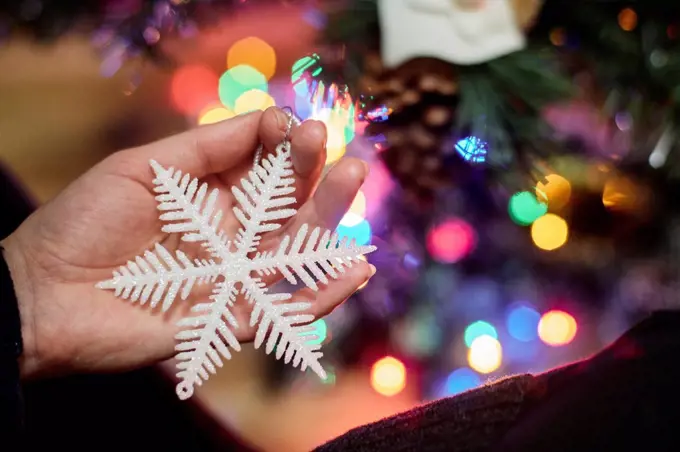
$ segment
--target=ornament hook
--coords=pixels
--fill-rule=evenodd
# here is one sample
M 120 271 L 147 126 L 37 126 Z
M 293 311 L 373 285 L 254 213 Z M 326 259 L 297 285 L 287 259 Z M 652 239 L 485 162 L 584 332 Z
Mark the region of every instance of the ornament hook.
M 299 126 L 302 122 L 294 115 L 292 108 L 286 106 L 281 109 L 289 118 L 283 141 L 284 142 L 290 142 L 290 136 L 292 129 L 293 125 Z M 264 144 L 260 143 L 257 148 L 254 157 L 253 166 L 257 165 L 260 161 L 263 151 L 263 145 Z

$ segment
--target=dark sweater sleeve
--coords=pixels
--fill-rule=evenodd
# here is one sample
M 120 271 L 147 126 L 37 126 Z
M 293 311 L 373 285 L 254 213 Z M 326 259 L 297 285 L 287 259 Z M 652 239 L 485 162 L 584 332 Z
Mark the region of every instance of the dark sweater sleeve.
M 0 436 L 4 438 L 16 438 L 23 432 L 23 420 L 19 365 L 18 360 L 22 352 L 22 343 L 19 312 L 8 268 L 0 247 Z
M 22 342 L 19 311 L 11 277 L 5 259 L 3 251 L 0 247 L 0 438 L 16 438 L 23 433 L 23 407 L 20 380 L 19 364 L 18 360 L 22 352 Z M 32 212 L 35 204 L 31 198 L 11 176 L 9 172 L 0 163 L 0 207 L 2 211 L 0 218 L 0 240 L 4 239 L 14 231 Z
M 533 391 L 534 379 L 531 375 L 517 375 L 453 397 L 442 399 L 389 418 L 354 429 L 316 449 L 315 452 L 384 452 L 485 451 L 501 438 L 514 422 L 519 413 L 527 394 Z

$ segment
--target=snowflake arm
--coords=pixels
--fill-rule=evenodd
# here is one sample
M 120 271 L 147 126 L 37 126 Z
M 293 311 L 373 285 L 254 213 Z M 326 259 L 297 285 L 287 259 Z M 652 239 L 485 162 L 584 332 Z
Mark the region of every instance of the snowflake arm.
M 154 180 L 156 199 L 159 203 L 158 210 L 163 212 L 159 218 L 163 221 L 174 222 L 163 225 L 162 231 L 168 233 L 182 233 L 182 240 L 189 242 L 202 242 L 212 255 L 219 258 L 223 261 L 227 261 L 232 257 L 229 251 L 231 244 L 225 234 L 219 228 L 223 213 L 220 209 L 215 209 L 219 190 L 214 188 L 207 197 L 208 187 L 206 183 L 199 184 L 198 178 L 191 178 L 189 174 L 184 174 L 180 171 L 173 168 L 166 169 L 152 159 L 149 163 L 157 176 Z
M 211 297 L 211 302 L 194 305 L 192 311 L 198 316 L 190 316 L 178 322 L 178 326 L 186 328 L 175 336 L 180 341 L 176 346 L 177 356 L 177 376 L 180 380 L 177 386 L 177 393 L 180 399 L 187 399 L 193 394 L 195 385 L 200 385 L 209 378 L 209 374 L 216 374 L 216 367 L 222 367 L 223 363 L 220 355 L 226 359 L 231 359 L 231 353 L 227 345 L 237 351 L 241 351 L 239 342 L 229 327 L 238 328 L 238 323 L 227 307 L 233 304 L 237 293 L 233 282 L 224 282 L 216 285 L 214 293 Z
M 253 304 L 253 309 L 250 321 L 251 326 L 258 325 L 254 343 L 254 348 L 259 349 L 268 334 L 265 352 L 270 355 L 276 346 L 276 359 L 283 359 L 286 364 L 292 361 L 292 367 L 299 367 L 303 372 L 308 366 L 321 378 L 326 380 L 326 373 L 318 360 L 324 355 L 320 351 L 321 344 L 310 344 L 309 342 L 316 339 L 316 335 L 302 334 L 313 330 L 313 326 L 309 324 L 315 319 L 313 315 L 303 313 L 311 307 L 311 303 L 305 302 L 289 303 L 291 295 L 287 293 L 279 294 L 269 294 L 264 284 L 260 280 L 249 278 L 243 284 L 243 291 L 249 302 Z
M 344 273 L 344 267 L 350 267 L 364 255 L 374 251 L 376 246 L 358 246 L 353 238 L 348 244 L 347 237 L 340 239 L 337 233 L 331 234 L 331 230 L 326 230 L 321 235 L 321 228 L 317 227 L 307 236 L 308 227 L 305 223 L 299 230 L 291 246 L 290 241 L 290 236 L 285 236 L 282 240 L 276 253 L 272 252 L 258 253 L 251 262 L 250 270 L 255 272 L 259 275 L 267 275 L 278 271 L 292 284 L 297 284 L 295 274 L 310 288 L 317 291 L 319 287 L 313 277 L 325 284 L 329 282 L 328 276 L 335 280 L 339 277 L 338 273 Z M 306 239 L 306 247 L 302 248 Z
M 244 257 L 249 253 L 255 251 L 260 241 L 261 233 L 276 230 L 281 226 L 273 221 L 290 218 L 296 213 L 295 209 L 285 208 L 295 203 L 295 198 L 289 195 L 295 191 L 292 164 L 290 157 L 290 143 L 286 142 L 277 146 L 275 153 L 269 155 L 265 158 L 250 171 L 248 177 L 241 180 L 241 189 L 236 186 L 232 188 L 232 193 L 240 205 L 233 208 L 234 214 L 242 225 L 236 237 L 237 257 Z
M 97 284 L 97 288 L 114 290 L 115 296 L 145 305 L 150 299 L 150 307 L 155 308 L 165 293 L 161 309 L 164 313 L 169 309 L 181 289 L 180 298 L 186 300 L 195 283 L 202 284 L 208 282 L 214 282 L 221 273 L 221 268 L 212 260 L 196 260 L 192 262 L 182 251 L 176 251 L 176 258 L 160 244 L 156 244 L 153 252 L 148 250 L 141 256 L 137 257 L 115 271 L 112 278 Z

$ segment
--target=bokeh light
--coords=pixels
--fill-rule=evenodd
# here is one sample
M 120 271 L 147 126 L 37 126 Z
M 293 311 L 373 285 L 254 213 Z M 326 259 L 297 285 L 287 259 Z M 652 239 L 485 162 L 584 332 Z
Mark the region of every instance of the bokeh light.
M 627 178 L 619 176 L 615 176 L 607 180 L 603 190 L 602 201 L 604 206 L 609 210 L 623 212 L 633 212 L 644 207 L 647 197 L 645 192 L 642 188 L 637 186 L 633 181 Z
M 449 374 L 444 384 L 442 396 L 450 396 L 458 394 L 477 387 L 483 383 L 480 376 L 470 368 L 459 368 Z
M 473 136 L 469 136 L 458 141 L 455 146 L 457 153 L 465 160 L 474 163 L 481 163 L 486 160 L 487 146 L 481 139 Z
M 540 202 L 534 194 L 527 191 L 523 191 L 515 194 L 510 198 L 508 209 L 512 221 L 521 226 L 528 226 L 547 213 L 548 207 L 545 203 Z
M 219 100 L 227 107 L 235 110 L 237 99 L 246 92 L 252 90 L 258 90 L 268 92 L 268 84 L 264 75 L 251 66 L 243 65 L 239 65 L 228 70 L 219 78 Z
M 403 363 L 394 357 L 387 356 L 374 363 L 371 370 L 371 384 L 374 390 L 380 394 L 386 396 L 393 396 L 400 393 L 406 387 L 406 369 Z
M 476 321 L 467 327 L 464 333 L 464 341 L 466 345 L 470 348 L 475 339 L 485 335 L 493 337 L 494 339 L 498 339 L 497 331 L 495 327 L 489 323 L 484 321 Z
M 494 372 L 502 365 L 502 348 L 500 342 L 496 339 L 486 334 L 475 339 L 472 343 L 468 351 L 468 362 L 471 368 L 480 373 L 487 374 Z
M 318 55 L 314 54 L 314 55 L 302 57 L 293 64 L 291 80 L 295 91 L 298 96 L 305 97 L 309 96 L 310 92 L 308 84 L 309 83 L 305 76 L 305 75 L 312 67 L 318 63 L 319 59 Z M 321 67 L 317 67 L 310 75 L 314 77 L 320 74 L 322 70 Z
M 565 220 L 554 214 L 546 214 L 535 221 L 532 226 L 531 231 L 531 236 L 534 243 L 537 247 L 543 250 L 550 251 L 557 249 L 564 245 L 567 241 L 569 228 Z
M 571 196 L 571 185 L 567 179 L 557 174 L 551 174 L 545 177 L 546 183 L 540 182 L 537 184 L 536 191 L 536 196 L 539 201 L 547 204 L 550 209 L 559 209 L 565 206 L 568 202 Z
M 345 131 L 347 118 L 340 114 L 338 108 L 325 108 L 313 109 L 310 118 L 321 121 L 325 124 L 327 129 L 326 156 L 326 165 L 331 164 L 339 160 L 345 154 L 346 150 Z
M 241 114 L 258 110 L 265 110 L 268 108 L 276 105 L 275 99 L 266 92 L 256 89 L 255 89 L 244 92 L 236 101 L 234 110 L 236 114 Z
M 325 370 L 326 372 L 326 379 L 322 380 L 323 385 L 331 385 L 329 386 L 335 385 L 337 378 L 335 370 L 333 367 L 328 366 Z
M 430 255 L 439 262 L 444 263 L 454 263 L 459 261 L 473 251 L 476 245 L 476 235 L 474 230 L 468 223 L 461 219 L 453 218 L 440 223 L 429 231 L 427 237 L 427 248 Z
M 559 47 L 565 45 L 566 41 L 566 31 L 562 28 L 556 28 L 552 30 L 549 35 L 549 38 L 552 44 Z
M 313 335 L 317 337 L 308 340 L 305 342 L 312 345 L 321 344 L 325 341 L 327 337 L 328 329 L 326 321 L 322 317 L 313 322 L 311 325 L 314 329 L 300 333 L 300 336 L 311 336 Z
M 235 116 L 234 112 L 224 107 L 220 106 L 211 106 L 204 111 L 199 115 L 198 124 L 200 125 L 211 124 L 223 121 L 231 118 Z
M 538 334 L 537 331 L 538 325 L 541 317 L 540 313 L 530 306 L 521 304 L 513 306 L 510 309 L 507 316 L 506 325 L 508 333 L 515 339 L 521 342 L 528 342 L 536 339 Z
M 347 212 L 339 223 L 343 226 L 348 227 L 353 227 L 357 225 L 363 221 L 366 213 L 366 198 L 363 192 L 359 191 Z
M 366 245 L 370 243 L 372 235 L 372 231 L 369 222 L 365 220 L 363 220 L 356 225 L 349 227 L 341 224 L 336 228 L 336 232 L 338 233 L 340 237 L 348 237 L 348 240 L 355 239 L 358 246 L 359 245 Z
M 553 310 L 546 313 L 542 316 L 538 325 L 538 334 L 543 342 L 551 346 L 561 346 L 569 344 L 575 337 L 578 329 L 576 320 L 569 314 L 563 311 Z
M 257 37 L 249 37 L 240 40 L 233 44 L 228 51 L 227 60 L 227 68 L 230 69 L 240 65 L 244 65 L 252 67 L 261 73 L 268 81 L 272 78 L 276 71 L 276 54 L 274 50 L 268 43 Z
M 631 31 L 635 29 L 637 25 L 638 21 L 638 17 L 636 12 L 631 8 L 625 8 L 618 14 L 618 22 L 620 27 L 625 31 Z
M 174 107 L 180 112 L 189 115 L 194 115 L 201 111 L 207 105 L 218 100 L 218 77 L 209 67 L 198 65 L 188 65 L 179 68 L 172 76 L 171 85 L 171 100 Z

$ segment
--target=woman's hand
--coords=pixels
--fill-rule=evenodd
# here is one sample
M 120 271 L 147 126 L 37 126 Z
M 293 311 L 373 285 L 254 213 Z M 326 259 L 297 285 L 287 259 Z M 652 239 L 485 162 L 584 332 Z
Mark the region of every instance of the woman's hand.
M 114 270 L 159 242 L 170 251 L 179 249 L 194 257 L 197 249 L 173 235 L 162 234 L 152 181 L 154 177 L 148 161 L 152 158 L 165 168 L 174 167 L 201 179 L 220 191 L 219 206 L 224 213 L 222 229 L 233 238 L 238 228 L 238 222 L 232 213 L 233 197 L 230 190 L 252 167 L 254 150 L 261 142 L 270 153 L 284 138 L 289 119 L 281 110 L 272 108 L 192 130 L 145 146 L 116 153 L 94 167 L 73 183 L 55 199 L 39 209 L 3 242 L 19 302 L 24 342 L 22 373 L 25 377 L 67 372 L 124 370 L 167 359 L 173 355 L 177 320 L 186 315 L 191 304 L 205 299 L 210 292 L 199 293 L 184 301 L 178 299 L 168 312 L 160 314 L 160 306 L 150 313 L 148 307 L 115 298 L 112 292 L 95 289 L 96 283 L 110 278 Z M 294 234 L 303 223 L 333 229 L 350 206 L 367 173 L 367 165 L 359 160 L 347 158 L 339 162 L 319 185 L 319 180 L 325 161 L 325 129 L 322 123 L 310 121 L 292 129 L 291 138 L 298 213 L 279 229 L 263 236 L 261 249 L 274 249 L 284 234 Z M 372 275 L 372 267 L 362 262 L 317 292 L 303 289 L 294 294 L 292 301 L 312 301 L 312 313 L 317 317 L 330 312 Z M 240 341 L 252 341 L 255 329 L 247 328 L 251 307 L 237 300 L 232 312 L 242 327 L 234 331 Z

